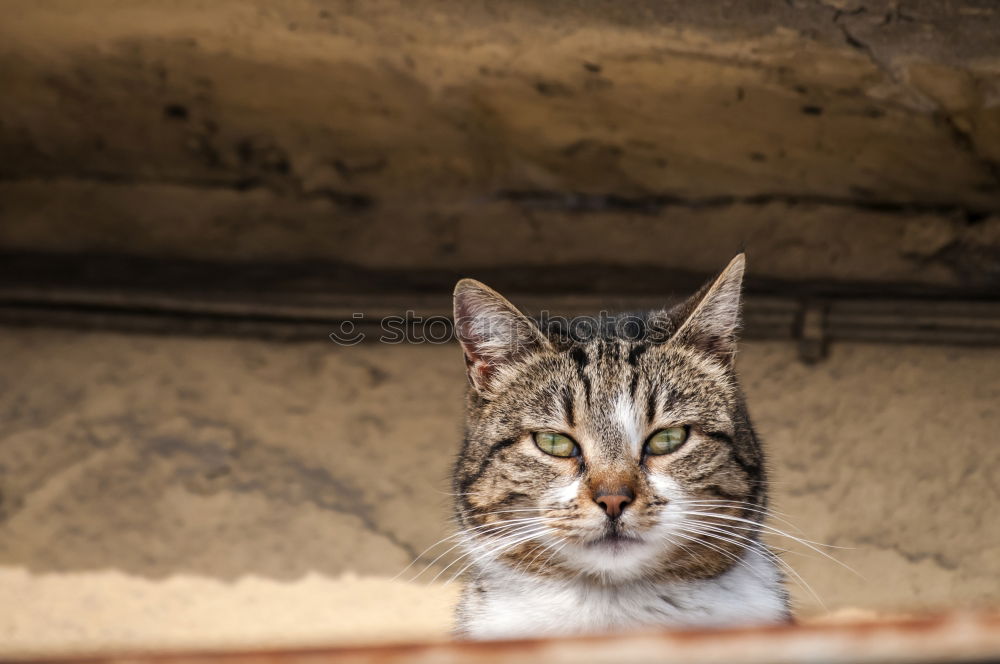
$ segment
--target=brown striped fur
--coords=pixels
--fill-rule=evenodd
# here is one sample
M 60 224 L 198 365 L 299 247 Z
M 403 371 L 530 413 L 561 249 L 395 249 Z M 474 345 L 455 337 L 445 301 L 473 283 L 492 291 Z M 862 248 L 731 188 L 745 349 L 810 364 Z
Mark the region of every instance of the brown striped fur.
M 456 327 L 465 352 L 470 381 L 465 438 L 454 471 L 457 520 L 470 537 L 497 552 L 489 562 L 548 579 L 585 580 L 596 584 L 712 578 L 725 572 L 740 557 L 740 545 L 701 535 L 677 545 L 665 541 L 656 554 L 633 562 L 635 569 L 584 570 L 567 552 L 598 546 L 608 535 L 641 539 L 650 537 L 670 503 L 679 499 L 724 501 L 703 510 L 740 517 L 752 523 L 760 522 L 768 504 L 764 454 L 750 421 L 733 362 L 743 263 L 742 254 L 717 278 L 680 306 L 630 317 L 627 330 L 616 317 L 588 338 L 573 338 L 564 327 L 552 325 L 544 330 L 495 292 L 478 282 L 463 280 L 456 289 Z M 656 457 L 642 453 L 642 442 L 659 428 L 689 426 L 689 439 L 674 453 Z M 533 442 L 534 431 L 555 431 L 573 437 L 582 453 L 569 459 L 546 455 Z M 619 520 L 609 519 L 594 502 L 598 488 L 628 486 L 635 494 Z M 517 530 L 514 519 L 535 515 L 552 519 L 543 533 L 504 549 L 502 537 Z M 702 515 L 699 522 L 756 540 L 759 533 L 744 524 Z M 681 491 L 673 496 L 659 490 L 665 483 Z M 615 558 L 618 545 L 609 545 L 609 558 Z M 554 542 L 567 544 L 557 552 Z M 631 558 L 617 556 L 626 565 Z

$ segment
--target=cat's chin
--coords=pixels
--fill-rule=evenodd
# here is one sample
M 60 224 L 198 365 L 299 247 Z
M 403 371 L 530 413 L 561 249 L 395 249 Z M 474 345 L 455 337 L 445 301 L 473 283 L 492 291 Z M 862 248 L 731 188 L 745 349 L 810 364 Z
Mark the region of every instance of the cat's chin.
M 606 534 L 597 538 L 566 547 L 562 553 L 563 560 L 580 572 L 603 581 L 626 582 L 642 577 L 648 566 L 660 557 L 663 547 L 640 537 L 618 534 Z
M 640 538 L 632 536 L 613 533 L 604 535 L 596 539 L 586 542 L 584 546 L 593 549 L 603 550 L 613 554 L 626 553 L 632 548 L 644 544 L 644 541 Z

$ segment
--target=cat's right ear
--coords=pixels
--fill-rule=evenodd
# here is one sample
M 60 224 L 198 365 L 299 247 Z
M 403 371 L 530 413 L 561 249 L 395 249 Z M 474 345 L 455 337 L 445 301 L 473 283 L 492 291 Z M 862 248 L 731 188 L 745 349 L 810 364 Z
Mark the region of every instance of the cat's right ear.
M 496 291 L 473 279 L 462 279 L 457 283 L 454 293 L 454 318 L 456 335 L 464 351 L 469 381 L 479 393 L 488 392 L 491 384 L 504 368 L 539 350 L 548 349 L 550 345 L 533 322 Z

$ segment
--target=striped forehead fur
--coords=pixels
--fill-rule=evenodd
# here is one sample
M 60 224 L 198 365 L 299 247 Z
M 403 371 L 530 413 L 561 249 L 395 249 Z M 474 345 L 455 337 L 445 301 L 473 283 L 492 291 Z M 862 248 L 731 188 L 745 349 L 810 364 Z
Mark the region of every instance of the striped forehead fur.
M 766 514 L 767 494 L 763 451 L 751 424 L 733 364 L 743 264 L 739 255 L 718 278 L 676 308 L 607 319 L 588 336 L 573 335 L 562 325 L 543 326 L 527 318 L 498 293 L 479 283 L 464 279 L 456 289 L 456 322 L 470 375 L 465 438 L 454 470 L 455 508 L 474 582 L 467 587 L 458 613 L 459 632 L 469 635 L 483 634 L 481 620 L 493 619 L 502 590 L 525 578 L 570 592 L 582 584 L 627 593 L 634 587 L 696 587 L 721 583 L 738 567 L 747 567 L 746 556 L 769 556 L 757 528 Z M 554 456 L 537 444 L 537 434 L 546 432 L 571 439 L 573 454 Z M 657 432 L 669 430 L 684 440 L 667 454 L 652 454 L 649 441 Z M 787 605 L 777 572 L 762 593 L 772 593 L 773 618 L 787 617 Z M 654 625 L 662 611 L 655 607 L 642 619 Z

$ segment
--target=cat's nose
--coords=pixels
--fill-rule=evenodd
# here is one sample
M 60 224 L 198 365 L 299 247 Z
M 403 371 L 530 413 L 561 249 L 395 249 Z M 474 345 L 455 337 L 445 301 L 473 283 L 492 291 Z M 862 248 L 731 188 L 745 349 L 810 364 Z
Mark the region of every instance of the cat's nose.
M 615 519 L 619 517 L 627 506 L 634 500 L 634 492 L 628 486 L 623 486 L 613 490 L 600 489 L 595 493 L 594 498 L 595 502 L 602 507 L 605 512 L 610 518 Z

